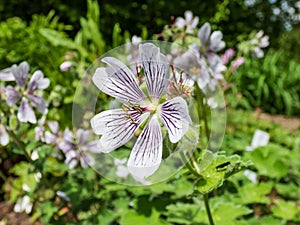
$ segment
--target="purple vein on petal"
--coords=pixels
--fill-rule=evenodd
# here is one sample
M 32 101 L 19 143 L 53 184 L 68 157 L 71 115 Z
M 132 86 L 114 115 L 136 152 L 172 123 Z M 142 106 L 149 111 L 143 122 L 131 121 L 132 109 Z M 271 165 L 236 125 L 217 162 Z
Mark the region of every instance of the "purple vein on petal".
M 160 112 L 161 119 L 164 125 L 167 128 L 170 140 L 173 144 L 179 141 L 187 131 L 189 127 L 189 124 L 191 121 L 190 117 L 188 113 L 188 109 L 186 101 L 181 97 L 176 97 L 172 99 L 165 102 L 161 105 Z
M 156 115 L 153 115 L 149 122 L 143 130 L 136 142 L 133 148 L 128 161 L 128 166 L 131 172 L 134 176 L 141 177 L 147 177 L 154 173 L 158 168 L 161 162 L 162 154 L 162 142 L 163 144 L 161 128 Z M 137 170 L 133 168 L 139 168 Z
M 138 128 L 141 123 L 148 115 L 147 113 L 141 115 L 135 111 L 131 111 L 125 112 L 121 109 L 110 110 L 104 111 L 98 114 L 92 118 L 91 123 L 93 129 L 96 134 L 103 134 L 98 144 L 100 152 L 109 152 L 121 146 L 127 142 L 133 137 L 134 133 Z M 127 119 L 128 114 L 132 119 Z
M 100 90 L 109 95 L 116 98 L 122 102 L 138 103 L 142 101 L 145 97 L 144 93 L 142 91 L 139 87 L 137 80 L 133 74 L 128 68 L 128 67 L 118 60 L 112 57 L 106 57 L 101 60 L 110 66 L 106 68 L 102 67 L 97 69 L 93 77 L 93 82 Z
M 159 99 L 160 97 L 165 91 L 167 87 L 168 82 L 167 81 L 167 77 L 169 70 L 169 65 L 166 58 L 162 53 L 161 55 L 159 48 L 154 45 L 150 43 L 147 43 L 139 46 L 141 62 L 145 72 L 146 83 L 150 97 L 154 98 Z

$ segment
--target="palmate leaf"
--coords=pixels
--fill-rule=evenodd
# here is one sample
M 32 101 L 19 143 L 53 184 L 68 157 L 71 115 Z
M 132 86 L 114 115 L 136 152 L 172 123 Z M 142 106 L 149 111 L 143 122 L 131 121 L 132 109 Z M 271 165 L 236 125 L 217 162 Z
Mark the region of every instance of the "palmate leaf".
M 155 210 L 153 210 L 149 216 L 146 216 L 142 214 L 138 214 L 138 213 L 132 210 L 130 211 L 129 211 L 121 217 L 120 222 L 121 225 L 130 225 L 134 224 L 143 225 L 154 224 L 161 225 L 165 225 L 170 224 L 164 221 L 159 218 L 160 214 Z
M 228 156 L 223 155 L 214 153 L 206 149 L 202 154 L 199 160 L 199 168 L 201 172 L 201 176 L 196 183 L 196 188 L 200 193 L 204 194 L 208 193 L 222 185 L 225 179 L 240 171 L 245 169 L 253 163 L 250 161 L 245 162 L 241 160 L 240 156 L 236 155 Z
M 298 217 L 295 216 L 300 216 L 300 207 L 298 206 L 297 206 L 296 202 L 290 201 L 279 200 L 275 200 L 275 206 L 273 206 L 271 210 L 275 216 L 286 220 L 292 220 L 292 221 Z M 299 221 L 298 218 L 297 220 Z

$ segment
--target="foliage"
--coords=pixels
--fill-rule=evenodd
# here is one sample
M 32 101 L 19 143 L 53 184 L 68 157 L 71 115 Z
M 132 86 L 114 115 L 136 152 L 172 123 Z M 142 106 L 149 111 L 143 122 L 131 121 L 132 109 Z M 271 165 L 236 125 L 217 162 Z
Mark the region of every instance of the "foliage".
M 107 180 L 90 167 L 82 168 L 78 164 L 80 157 L 73 148 L 70 153 L 63 147 L 76 147 L 75 141 L 66 134 L 71 123 L 70 115 L 74 89 L 89 63 L 109 49 L 102 30 L 99 8 L 95 1 L 89 0 L 87 16 L 80 19 L 81 27 L 73 40 L 64 32 L 68 27 L 60 25 L 52 14 L 47 17 L 39 16 L 28 26 L 18 18 L 10 19 L 1 24 L 0 44 L 5 47 L 0 55 L 6 60 L 3 66 L 23 60 L 23 53 L 34 66 L 33 70 L 42 68 L 46 76 L 50 78 L 53 89 L 44 91 L 49 101 L 47 119 L 40 118 L 39 124 L 20 123 L 17 119 L 17 107 L 7 106 L 1 97 L 0 120 L 0 132 L 7 130 L 11 137 L 11 143 L 0 147 L 1 179 L 4 183 L 1 189 L 1 197 L 18 205 L 26 199 L 30 199 L 26 206 L 33 221 L 38 220 L 44 224 L 150 224 L 195 224 L 204 225 L 209 223 L 206 215 L 207 209 L 201 195 L 209 196 L 212 214 L 216 224 L 232 225 L 280 224 L 293 225 L 300 222 L 299 192 L 300 182 L 300 169 L 299 165 L 300 151 L 300 130 L 291 133 L 276 125 L 257 120 L 251 113 L 229 109 L 227 131 L 220 152 L 214 153 L 199 146 L 181 157 L 186 160 L 185 167 L 167 181 L 148 186 L 136 187 L 129 187 Z M 252 90 L 262 94 L 267 87 L 270 93 L 276 89 L 271 86 L 279 79 L 277 90 L 292 92 L 297 90 L 284 84 L 293 84 L 287 77 L 286 70 L 272 66 L 274 62 L 284 62 L 280 55 L 269 52 L 263 63 L 263 71 L 273 71 L 261 78 L 259 64 L 260 60 L 253 59 L 245 64 L 240 73 L 233 74 L 231 78 L 236 85 L 231 96 L 235 98 L 238 91 L 248 91 L 249 95 L 244 101 L 255 102 L 250 94 Z M 268 145 L 249 151 L 244 151 L 250 143 L 255 129 L 267 130 L 271 137 Z M 196 88 L 196 107 L 202 110 L 195 113 L 200 117 L 201 131 L 205 130 L 206 120 L 211 119 L 208 108 L 208 100 L 204 101 L 200 89 Z M 195 42 L 205 48 L 198 38 L 172 27 L 164 29 L 175 33 L 174 40 L 179 41 Z M 130 37 L 128 31 L 124 36 L 121 30 L 122 24 L 115 23 L 112 38 L 113 47 L 123 43 Z M 54 141 L 36 140 L 36 128 L 45 128 L 49 138 L 55 136 Z M 228 18 L 228 10 L 214 16 L 213 20 L 216 24 Z M 67 60 L 71 61 L 71 67 L 66 71 L 59 71 L 60 62 Z M 56 132 L 51 127 L 49 118 L 59 121 L 60 129 Z M 110 104 L 107 96 L 99 95 L 103 109 Z M 291 60 L 289 70 L 293 75 L 298 68 L 297 64 Z M 248 84 L 256 78 L 261 79 L 259 88 Z M 4 96 L 6 82 L 0 82 L 0 97 Z M 254 174 L 255 179 L 240 171 L 247 168 Z M 229 0 L 217 5 L 220 11 L 226 8 Z M 20 33 L 29 38 L 14 37 L 14 32 Z M 262 104 L 268 98 L 260 94 Z M 74 159 L 78 161 L 75 166 L 70 166 Z M 255 78 L 248 72 L 254 70 Z M 285 77 L 278 76 L 279 73 L 286 73 Z M 9 81 L 8 86 L 14 85 L 13 81 Z M 209 134 L 206 129 L 201 135 Z M 53 62 L 42 57 L 52 58 Z M 5 58 L 6 54 L 15 56 Z M 28 48 L 32 50 L 26 56 Z M 183 32 L 186 38 L 181 39 Z M 220 38 L 218 45 L 223 43 Z M 44 21 L 41 26 L 38 21 Z M 144 28 L 144 38 L 147 33 Z M 249 108 L 251 103 L 245 103 Z
M 37 67 L 44 67 L 49 74 L 52 71 L 56 71 L 59 66 L 57 58 L 59 59 L 65 50 L 66 49 L 54 49 L 39 33 L 40 28 L 51 28 L 60 32 L 71 29 L 71 27 L 58 22 L 58 17 L 54 15 L 54 11 L 52 11 L 46 16 L 38 15 L 34 15 L 29 25 L 28 25 L 18 17 L 12 17 L 0 23 L 0 64 L 1 68 L 7 67 L 14 63 L 26 60 Z M 51 52 L 52 57 L 49 57 L 49 52 Z
M 165 24 L 173 22 L 174 18 L 181 15 L 187 10 L 192 10 L 194 14 L 201 15 L 200 22 L 201 24 L 207 21 L 213 24 L 213 29 L 221 29 L 226 36 L 226 42 L 232 47 L 236 42 L 236 37 L 242 34 L 243 38 L 249 34 L 252 30 L 263 29 L 272 39 L 271 43 L 275 48 L 279 36 L 285 29 L 286 24 L 294 25 L 297 21 L 297 9 L 296 5 L 297 0 L 264 1 L 260 0 L 248 1 L 241 0 L 227 1 L 206 1 L 196 2 L 175 0 L 171 5 L 169 1 L 163 0 L 157 1 L 153 0 L 135 1 L 104 1 L 98 1 L 102 9 L 101 22 L 102 31 L 104 39 L 109 45 L 112 45 L 111 37 L 113 32 L 112 25 L 118 23 L 123 30 L 127 30 L 131 33 L 141 36 L 142 31 L 146 26 L 149 30 L 149 38 L 160 32 Z M 29 8 L 27 0 L 5 0 L 0 2 L 0 20 L 4 20 L 13 16 L 17 16 L 29 22 L 32 14 L 42 14 L 46 15 L 52 8 L 65 24 L 71 24 L 75 27 L 75 31 L 70 32 L 73 37 L 80 28 L 79 21 L 86 13 L 87 9 L 85 0 L 66 1 L 52 0 L 44 2 L 37 0 L 31 1 Z M 277 8 L 281 12 L 275 16 L 273 12 Z M 294 13 L 289 13 L 289 7 L 294 8 Z M 27 8 L 27 10 L 22 9 Z
M 297 61 L 292 59 L 286 63 L 287 56 L 281 52 L 276 52 L 273 50 L 269 50 L 264 59 L 254 59 L 245 62 L 236 73 L 231 76 L 230 81 L 234 84 L 229 100 L 230 104 L 234 107 L 241 107 L 247 109 L 261 108 L 265 112 L 276 114 L 299 115 L 300 111 L 300 90 L 299 86 L 300 78 L 300 67 Z
M 300 30 L 300 26 L 296 26 L 293 30 L 281 34 L 279 41 L 279 48 L 286 56 L 286 58 L 297 61 L 298 63 L 300 60 L 300 50 L 299 52 L 300 46 L 298 39 L 299 41 Z

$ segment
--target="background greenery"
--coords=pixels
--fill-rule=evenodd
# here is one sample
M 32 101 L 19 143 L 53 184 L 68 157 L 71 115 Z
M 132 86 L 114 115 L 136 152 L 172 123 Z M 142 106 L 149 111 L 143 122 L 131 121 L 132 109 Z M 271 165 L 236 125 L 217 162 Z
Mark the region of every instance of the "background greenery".
M 26 59 L 31 64 L 31 72 L 41 68 L 51 81 L 51 88 L 47 89 L 49 100 L 49 118 L 58 120 L 62 128 L 71 126 L 70 117 L 74 93 L 77 83 L 90 63 L 108 50 L 123 43 L 133 35 L 141 35 L 145 38 L 155 38 L 167 24 L 171 24 L 175 17 L 183 15 L 185 10 L 190 10 L 200 18 L 200 25 L 207 21 L 211 22 L 213 29 L 221 29 L 228 47 L 235 47 L 238 42 L 254 30 L 262 29 L 270 36 L 271 44 L 263 59 L 249 58 L 228 81 L 235 85 L 226 91 L 226 99 L 229 106 L 227 131 L 222 147 L 226 155 L 237 154 L 247 160 L 252 160 L 254 165 L 249 168 L 258 174 L 258 183 L 253 183 L 240 173 L 226 181 L 222 187 L 210 194 L 213 213 L 217 224 L 230 225 L 282 224 L 295 225 L 300 223 L 299 190 L 300 131 L 287 131 L 276 125 L 261 121 L 251 112 L 240 111 L 240 109 L 254 110 L 259 107 L 265 112 L 299 116 L 300 110 L 300 61 L 299 24 L 294 24 L 293 29 L 286 31 L 285 25 L 288 20 L 293 24 L 288 16 L 271 17 L 272 8 L 279 6 L 285 1 L 269 1 L 259 0 L 252 6 L 246 6 L 244 0 L 206 1 L 168 1 L 164 0 L 124 1 L 95 1 L 75 0 L 65 1 L 51 0 L 47 1 L 33 0 L 1 0 L 0 5 L 0 70 Z M 70 170 L 53 156 L 54 148 L 50 146 L 39 146 L 40 159 L 33 164 L 27 163 L 17 147 L 13 144 L 8 147 L 0 147 L 1 177 L 2 182 L 0 199 L 15 202 L 18 197 L 26 194 L 35 200 L 35 211 L 30 215 L 33 220 L 38 219 L 44 224 L 79 224 L 129 224 L 192 224 L 203 225 L 207 223 L 203 201 L 198 195 L 193 195 L 196 185 L 182 172 L 168 182 L 144 188 L 129 188 L 109 181 L 101 177 L 90 168 Z M 250 144 L 255 129 L 261 129 L 270 133 L 271 139 L 269 145 L 256 149 L 252 152 L 246 152 L 245 148 Z M 24 133 L 25 127 L 21 132 L 21 136 L 27 144 L 28 153 L 36 148 L 37 143 L 32 143 L 33 133 Z M 59 64 L 69 59 L 77 66 L 65 72 L 59 71 Z M 34 181 L 34 174 L 40 170 L 46 178 L 41 182 Z M 56 191 L 63 191 L 70 197 L 69 201 L 56 196 Z M 29 185 L 31 191 L 27 192 L 21 188 L 24 183 Z

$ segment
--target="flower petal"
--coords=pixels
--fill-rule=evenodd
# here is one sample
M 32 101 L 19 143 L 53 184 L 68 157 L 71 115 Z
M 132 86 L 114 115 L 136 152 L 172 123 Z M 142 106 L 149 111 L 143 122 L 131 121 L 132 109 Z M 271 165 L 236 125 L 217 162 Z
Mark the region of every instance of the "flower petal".
M 85 145 L 87 143 L 90 136 L 90 132 L 88 130 L 78 129 L 76 133 L 77 141 L 79 145 Z
M 126 112 L 121 109 L 110 110 L 104 111 L 94 116 L 91 120 L 91 125 L 93 129 L 96 134 L 102 134 L 102 136 L 98 143 L 98 148 L 100 152 L 108 153 L 123 145 L 131 139 L 141 123 L 148 115 L 148 113 L 140 114 L 135 111 L 130 111 Z M 128 115 L 130 118 L 132 119 L 128 119 Z
M 21 97 L 21 94 L 14 88 L 10 86 L 7 86 L 5 90 L 6 96 L 6 101 L 8 106 L 12 106 L 13 105 L 19 101 Z
M 42 96 L 32 95 L 28 95 L 28 97 L 31 101 L 31 104 L 38 109 L 39 112 L 43 114 L 45 112 L 46 108 L 46 102 L 43 98 Z
M 62 150 L 65 154 L 70 151 L 73 151 L 77 149 L 77 146 L 74 139 L 73 133 L 67 128 L 66 128 L 63 133 L 63 140 L 58 144 L 58 148 Z
M 84 152 L 80 152 L 79 154 L 79 158 L 82 168 L 87 168 L 89 165 L 92 166 L 95 164 L 95 159 L 90 155 Z
M 187 24 L 190 24 L 192 21 L 193 17 L 193 13 L 192 12 L 188 10 L 189 11 L 185 11 L 184 16 L 185 14 L 185 20 Z
M 156 115 L 153 115 L 149 122 L 143 130 L 136 142 L 131 152 L 127 165 L 130 173 L 135 177 L 144 178 L 149 176 L 153 174 L 158 168 L 161 162 L 162 156 L 162 144 L 163 144 L 161 128 Z
M 116 98 L 122 102 L 138 103 L 142 101 L 145 97 L 144 93 L 142 91 L 139 87 L 138 82 L 134 75 L 128 68 L 128 67 L 118 60 L 112 57 L 106 57 L 101 60 L 110 66 L 107 68 L 101 67 L 97 69 L 93 77 L 93 81 L 96 86 L 103 92 L 111 96 Z
M 36 122 L 36 118 L 35 114 L 33 110 L 29 104 L 27 99 L 23 97 L 18 111 L 17 116 L 20 122 L 29 122 L 35 124 Z
M 49 127 L 52 132 L 52 133 L 57 134 L 59 131 L 59 125 L 57 121 L 49 121 L 48 124 Z
M 169 65 L 166 58 L 163 54 L 160 53 L 160 48 L 151 43 L 147 43 L 139 46 L 140 56 L 141 62 L 145 72 L 146 83 L 149 94 L 151 98 L 154 98 L 159 99 L 162 94 L 163 93 L 164 93 L 167 87 L 168 83 L 167 78 L 169 71 Z
M 0 70 L 0 80 L 5 81 L 14 81 L 15 79 L 15 78 L 12 73 L 11 70 L 11 68 L 5 68 L 7 69 Z
M 213 51 L 217 52 L 224 48 L 225 47 L 225 43 L 226 42 L 222 41 L 223 35 L 221 31 L 215 31 L 211 34 L 210 41 L 209 49 Z
M 198 26 L 199 21 L 199 17 L 196 16 L 196 18 L 195 16 L 191 23 L 191 26 L 192 28 L 196 28 L 197 24 Z
M 186 23 L 186 22 L 182 17 L 178 17 L 175 21 L 175 27 L 176 25 L 179 29 L 183 29 Z
M 48 87 L 50 83 L 50 80 L 48 78 L 44 78 L 44 73 L 43 75 L 42 71 L 38 70 L 39 71 L 34 72 L 32 76 L 28 85 L 28 90 L 29 92 L 33 92 L 37 90 L 42 90 Z
M 23 88 L 25 86 L 29 70 L 29 64 L 25 61 L 19 64 L 19 66 L 15 65 L 14 64 L 11 68 L 11 71 L 15 78 L 17 85 Z
M 198 36 L 201 42 L 201 46 L 206 46 L 208 43 L 209 38 L 211 31 L 211 29 L 210 24 L 206 22 L 199 30 L 198 32 Z
M 9 143 L 9 137 L 3 125 L 0 124 L 0 145 L 5 146 Z
M 45 142 L 48 144 L 56 143 L 56 142 L 58 138 L 59 137 L 57 137 L 53 134 L 48 131 L 46 131 L 45 134 Z
M 191 120 L 188 111 L 188 107 L 186 101 L 181 97 L 176 97 L 163 103 L 160 110 L 162 122 L 166 127 L 168 131 L 170 142 L 174 143 L 178 142 L 188 130 L 189 128 L 189 123 L 191 123 Z

